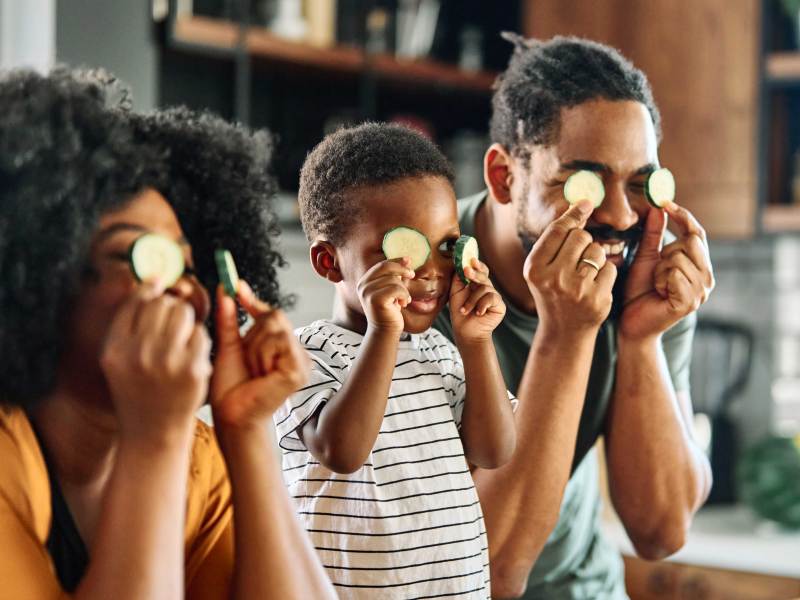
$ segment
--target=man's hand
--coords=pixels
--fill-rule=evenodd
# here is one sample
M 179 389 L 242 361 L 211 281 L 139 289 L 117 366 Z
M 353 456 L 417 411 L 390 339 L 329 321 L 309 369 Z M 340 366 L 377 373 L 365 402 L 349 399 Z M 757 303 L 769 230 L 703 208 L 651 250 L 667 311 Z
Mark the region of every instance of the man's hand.
M 588 331 L 596 331 L 609 314 L 612 303 L 612 289 L 617 273 L 614 264 L 607 261 L 602 247 L 593 241 L 591 235 L 583 229 L 592 210 L 592 205 L 586 200 L 571 207 L 560 217 L 551 223 L 537 241 L 525 262 L 524 275 L 535 301 L 541 328 L 546 328 L 557 333 L 580 333 Z
M 454 273 L 451 285 L 449 303 L 454 335 L 458 343 L 469 343 L 485 341 L 491 339 L 492 333 L 502 320 L 506 311 L 506 307 L 500 295 L 494 287 L 489 277 L 489 270 L 487 266 L 476 258 L 472 258 L 472 264 L 465 268 L 465 274 L 471 282 L 466 286 L 458 275 Z
M 643 237 L 627 278 L 625 289 L 625 304 L 620 323 L 620 335 L 632 340 L 639 340 L 662 334 L 681 319 L 698 309 L 707 299 L 714 286 L 714 280 L 705 231 L 692 214 L 686 209 L 671 203 L 664 210 L 650 209 L 646 219 Z M 678 225 L 679 239 L 661 249 L 668 216 Z
M 239 333 L 235 304 L 220 287 L 217 291 L 217 352 L 211 386 L 213 415 L 219 423 L 238 427 L 263 424 L 288 397 L 308 380 L 310 369 L 310 360 L 293 334 L 291 324 L 282 311 L 273 308 L 257 299 L 248 285 L 242 279 L 238 297 L 243 307 L 256 322 L 243 339 Z

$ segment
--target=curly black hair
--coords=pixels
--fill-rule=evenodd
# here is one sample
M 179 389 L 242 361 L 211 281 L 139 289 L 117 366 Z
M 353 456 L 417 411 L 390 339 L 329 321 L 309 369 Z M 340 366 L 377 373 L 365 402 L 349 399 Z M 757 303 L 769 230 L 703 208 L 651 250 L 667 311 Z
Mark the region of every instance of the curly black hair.
M 239 273 L 248 281 L 260 298 L 275 306 L 291 305 L 291 297 L 281 295 L 276 270 L 286 264 L 275 243 L 280 232 L 272 204 L 278 185 L 269 170 L 274 141 L 266 131 L 252 132 L 241 125 L 233 124 L 207 112 L 196 112 L 182 106 L 142 115 L 131 113 L 130 118 L 137 139 L 167 153 L 165 179 L 157 188 L 171 204 L 192 247 L 196 271 L 201 282 L 208 290 L 214 290 L 219 281 L 214 260 L 214 251 L 219 248 L 229 249 L 235 259 Z
M 516 34 L 504 33 L 503 37 L 514 43 L 515 49 L 508 66 L 495 82 L 490 130 L 491 139 L 516 155 L 527 156 L 531 145 L 547 145 L 557 139 L 560 123 L 560 110 L 595 99 L 638 101 L 645 105 L 651 116 L 659 141 L 661 137 L 660 115 L 654 101 L 650 85 L 644 73 L 611 47 L 586 39 L 558 36 L 547 41 L 527 40 Z
M 14 71 L 0 77 L 0 104 L 5 112 L 0 124 L 0 364 L 0 403 L 30 407 L 52 389 L 65 341 L 65 323 L 87 271 L 90 244 L 101 215 L 125 206 L 138 192 L 151 187 L 160 190 L 173 206 L 193 248 L 199 279 L 211 289 L 218 283 L 212 255 L 216 245 L 228 247 L 235 253 L 243 273 L 264 298 L 274 303 L 281 301 L 274 269 L 283 262 L 270 244 L 277 227 L 268 201 L 275 187 L 266 169 L 271 146 L 265 134 L 252 135 L 217 118 L 180 109 L 142 116 L 121 111 L 116 92 L 100 79 L 59 68 L 44 76 L 28 71 Z
M 309 241 L 319 236 L 334 244 L 345 242 L 349 225 L 357 219 L 361 207 L 349 197 L 347 193 L 366 186 L 383 185 L 407 178 L 431 176 L 444 178 L 452 184 L 454 177 L 452 167 L 437 146 L 419 133 L 401 125 L 369 122 L 354 127 L 341 129 L 325 137 L 308 155 L 301 170 L 299 189 L 299 200 L 302 225 Z

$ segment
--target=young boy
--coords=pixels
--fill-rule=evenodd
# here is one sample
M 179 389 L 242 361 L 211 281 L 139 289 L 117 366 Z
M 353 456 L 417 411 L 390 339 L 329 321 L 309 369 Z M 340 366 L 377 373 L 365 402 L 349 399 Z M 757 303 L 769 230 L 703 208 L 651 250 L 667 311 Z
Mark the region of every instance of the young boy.
M 515 442 L 512 408 L 490 336 L 505 314 L 505 306 L 489 280 L 487 268 L 476 259 L 464 271 L 471 283 L 465 286 L 454 272 L 453 251 L 459 232 L 451 169 L 443 155 L 425 138 L 400 126 L 366 124 L 327 136 L 309 155 L 302 170 L 299 195 L 303 227 L 311 243 L 310 255 L 314 271 L 337 286 L 333 319 L 313 323 L 296 332 L 313 359 L 312 381 L 275 413 L 287 484 L 317 549 L 341 598 L 490 598 L 488 555 L 483 518 L 468 464 L 494 469 L 510 459 Z M 387 260 L 381 248 L 385 233 L 400 225 L 416 229 L 427 238 L 431 251 L 423 265 L 411 271 L 409 257 Z M 449 302 L 457 348 L 431 326 L 436 315 Z

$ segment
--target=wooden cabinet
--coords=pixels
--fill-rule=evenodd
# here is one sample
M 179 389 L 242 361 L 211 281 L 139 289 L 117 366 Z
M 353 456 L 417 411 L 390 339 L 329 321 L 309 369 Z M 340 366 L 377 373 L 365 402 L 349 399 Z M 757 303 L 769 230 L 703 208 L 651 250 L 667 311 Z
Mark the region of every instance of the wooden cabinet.
M 648 76 L 662 114 L 664 135 L 660 151 L 661 162 L 675 173 L 679 189 L 678 201 L 695 213 L 712 236 L 726 238 L 749 237 L 758 231 L 757 188 L 760 28 L 761 7 L 759 0 L 648 0 L 644 3 L 625 0 L 530 0 L 525 6 L 523 20 L 526 36 L 546 39 L 558 34 L 588 37 L 617 48 Z
M 800 596 L 800 580 L 794 579 L 685 565 L 667 562 L 653 563 L 625 556 L 626 586 L 631 600 L 786 600 L 795 599 Z

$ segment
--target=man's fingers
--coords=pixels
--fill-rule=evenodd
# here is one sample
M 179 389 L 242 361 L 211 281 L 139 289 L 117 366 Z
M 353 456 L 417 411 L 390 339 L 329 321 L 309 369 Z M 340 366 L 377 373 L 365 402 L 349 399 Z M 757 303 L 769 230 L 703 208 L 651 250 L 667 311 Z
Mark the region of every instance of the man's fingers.
M 669 216 L 677 225 L 682 235 L 694 234 L 699 236 L 704 242 L 707 238 L 706 232 L 694 215 L 686 209 L 670 201 L 664 208 L 665 211 Z
M 534 246 L 533 253 L 544 264 L 548 264 L 556 258 L 569 233 L 573 230 L 583 228 L 592 212 L 594 206 L 588 201 L 581 201 L 571 207 L 557 219 L 549 225 Z
M 595 278 L 595 282 L 599 289 L 610 294 L 617 277 L 617 268 L 612 262 L 606 262 L 597 274 Z
M 651 259 L 659 257 L 662 248 L 664 235 L 667 224 L 667 219 L 666 214 L 662 210 L 651 208 L 648 212 L 645 220 L 643 233 L 637 253 L 637 258 L 642 259 Z
M 607 261 L 605 252 L 600 244 L 593 242 L 587 246 L 577 260 L 575 265 L 575 269 L 579 275 L 583 277 L 590 274 L 594 280 Z

